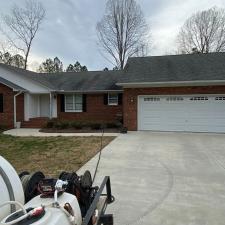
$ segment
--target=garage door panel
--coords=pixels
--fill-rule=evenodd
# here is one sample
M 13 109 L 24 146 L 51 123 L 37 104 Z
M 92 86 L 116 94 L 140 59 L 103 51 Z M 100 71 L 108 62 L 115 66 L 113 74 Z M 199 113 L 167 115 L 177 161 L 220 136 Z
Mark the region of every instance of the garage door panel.
M 182 131 L 205 132 L 225 132 L 225 100 L 219 101 L 218 98 L 220 97 L 212 96 L 168 96 L 140 96 L 138 104 L 138 129 L 141 130 L 171 131 Z M 152 101 L 152 99 L 156 100 L 158 101 Z

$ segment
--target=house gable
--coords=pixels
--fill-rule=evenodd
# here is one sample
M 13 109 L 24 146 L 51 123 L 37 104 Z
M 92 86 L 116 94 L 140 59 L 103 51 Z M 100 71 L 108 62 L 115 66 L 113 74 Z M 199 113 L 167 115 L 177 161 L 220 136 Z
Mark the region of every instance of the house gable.
M 49 93 L 49 88 L 45 87 L 37 82 L 22 75 L 22 74 L 15 71 L 8 70 L 7 68 L 0 66 L 0 75 L 1 79 L 3 79 L 11 86 L 10 84 L 15 84 L 13 85 L 21 88 L 19 89 L 23 89 L 29 91 L 27 92 L 36 93 Z

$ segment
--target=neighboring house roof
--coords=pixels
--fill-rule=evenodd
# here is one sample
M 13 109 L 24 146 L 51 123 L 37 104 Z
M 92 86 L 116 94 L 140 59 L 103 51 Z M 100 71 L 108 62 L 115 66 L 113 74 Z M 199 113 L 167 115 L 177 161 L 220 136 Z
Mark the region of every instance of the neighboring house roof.
M 159 82 L 177 82 L 210 81 L 219 80 L 217 81 L 225 80 L 225 53 L 209 53 L 207 54 L 193 54 L 177 55 L 159 56 L 141 57 L 137 57 L 129 58 L 124 70 L 124 76 L 122 76 L 118 83 L 121 85 L 127 83 L 142 83 L 146 82 L 150 83 Z
M 23 88 L 5 79 L 1 77 L 0 78 L 0 83 L 1 83 L 11 88 L 15 91 L 25 91 L 27 90 Z

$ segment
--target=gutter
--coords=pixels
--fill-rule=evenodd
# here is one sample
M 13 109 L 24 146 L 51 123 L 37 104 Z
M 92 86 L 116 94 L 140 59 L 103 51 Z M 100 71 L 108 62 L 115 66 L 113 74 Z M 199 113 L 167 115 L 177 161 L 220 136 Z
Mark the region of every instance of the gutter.
M 67 91 L 63 90 L 59 90 L 55 92 L 58 93 L 104 93 L 111 92 L 120 93 L 124 91 L 122 90 L 75 90 Z
M 23 91 L 19 91 L 18 93 L 14 95 L 14 126 L 16 129 L 16 120 L 17 116 L 16 111 L 16 97 L 21 94 L 23 93 Z

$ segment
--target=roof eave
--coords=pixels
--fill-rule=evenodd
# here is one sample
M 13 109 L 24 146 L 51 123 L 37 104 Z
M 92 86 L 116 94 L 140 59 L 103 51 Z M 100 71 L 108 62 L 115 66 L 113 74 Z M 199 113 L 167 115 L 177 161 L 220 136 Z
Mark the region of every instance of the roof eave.
M 145 87 L 170 87 L 187 86 L 212 86 L 225 85 L 225 80 L 211 80 L 207 81 L 178 81 L 160 82 L 127 82 L 116 83 L 116 85 L 121 86 L 126 88 Z
M 22 88 L 15 88 L 14 85 L 11 85 L 3 81 L 0 81 L 0 83 L 1 83 L 6 86 L 10 88 L 14 91 L 17 92 L 15 91 L 20 91 L 24 92 L 27 91 L 27 90 L 21 87 Z
M 27 92 L 27 90 L 23 89 L 17 89 L 13 88 L 11 89 L 15 92 Z

